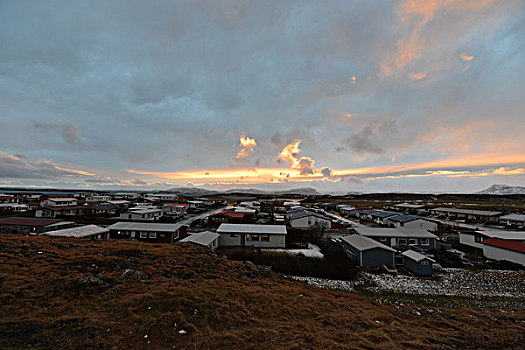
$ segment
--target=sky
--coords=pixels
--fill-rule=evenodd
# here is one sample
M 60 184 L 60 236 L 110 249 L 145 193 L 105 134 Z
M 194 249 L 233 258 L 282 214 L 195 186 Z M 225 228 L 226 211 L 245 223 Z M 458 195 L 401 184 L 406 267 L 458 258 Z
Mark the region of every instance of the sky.
M 155 190 L 186 186 L 220 189 L 239 188 L 281 189 L 311 187 L 324 192 L 476 192 L 494 184 L 525 185 L 525 2 L 521 0 L 292 1 L 207 0 L 195 1 L 51 1 L 0 0 L 0 186 Z

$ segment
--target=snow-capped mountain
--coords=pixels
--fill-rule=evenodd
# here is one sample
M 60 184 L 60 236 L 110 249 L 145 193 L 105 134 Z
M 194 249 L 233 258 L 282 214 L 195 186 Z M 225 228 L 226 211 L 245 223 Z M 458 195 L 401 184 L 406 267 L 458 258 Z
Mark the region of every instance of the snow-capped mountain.
M 525 194 L 525 187 L 521 186 L 510 186 L 502 184 L 495 184 L 484 190 L 476 193 L 477 194 L 503 195 L 524 194 Z

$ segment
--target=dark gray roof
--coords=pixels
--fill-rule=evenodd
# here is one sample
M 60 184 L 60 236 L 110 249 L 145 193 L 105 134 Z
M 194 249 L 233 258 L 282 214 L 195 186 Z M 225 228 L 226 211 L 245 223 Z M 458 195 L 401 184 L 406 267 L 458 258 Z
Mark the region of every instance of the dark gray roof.
M 387 237 L 410 238 L 437 238 L 437 236 L 423 229 L 403 229 L 391 228 L 371 227 L 364 226 L 360 227 L 356 227 L 351 229 L 362 236 L 371 237 Z
M 175 232 L 183 226 L 188 226 L 181 224 L 175 224 L 153 223 L 126 222 L 118 222 L 108 227 L 109 230 L 115 230 L 138 231 L 145 231 L 168 232 Z
M 341 237 L 342 240 L 356 249 L 360 251 L 363 251 L 378 248 L 395 252 L 394 249 L 381 243 L 376 241 L 373 239 L 356 234 L 352 235 Z
M 419 262 L 425 259 L 427 259 L 431 261 L 431 262 L 435 262 L 436 261 L 431 258 L 427 257 L 427 256 L 412 250 L 408 250 L 404 252 L 403 251 L 402 255 L 417 262 Z
M 403 223 L 409 222 L 417 220 L 422 219 L 422 218 L 416 216 L 408 215 L 397 215 L 395 216 L 389 217 L 388 220 L 396 222 Z
M 431 211 L 435 211 L 448 213 L 463 214 L 468 215 L 489 216 L 497 216 L 502 214 L 501 212 L 491 211 L 474 210 L 464 209 L 453 208 L 437 207 L 439 208 L 435 208 L 431 209 Z
M 290 216 L 290 220 L 300 219 L 301 218 L 311 216 L 317 217 L 322 219 L 330 221 L 330 219 L 322 215 L 315 212 L 304 210 L 300 211 L 296 211 L 291 213 Z
M 381 218 L 385 218 L 393 216 L 397 216 L 400 214 L 391 212 L 383 211 L 374 211 L 374 212 L 370 214 L 373 217 Z

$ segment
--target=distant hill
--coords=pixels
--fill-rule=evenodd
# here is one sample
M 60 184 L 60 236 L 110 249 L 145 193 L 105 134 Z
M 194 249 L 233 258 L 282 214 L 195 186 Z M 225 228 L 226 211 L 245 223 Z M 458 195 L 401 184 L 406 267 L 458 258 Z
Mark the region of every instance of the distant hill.
M 495 184 L 484 190 L 476 193 L 477 194 L 501 195 L 503 195 L 525 194 L 525 187 L 521 186 L 510 186 L 502 184 Z
M 174 193 L 192 196 L 201 196 L 214 195 L 224 193 L 228 194 L 233 193 L 246 194 L 271 195 L 269 194 L 280 195 L 299 195 L 310 196 L 319 195 L 318 191 L 312 188 L 298 188 L 286 190 L 274 191 L 270 191 L 253 188 L 236 188 L 224 191 L 207 189 L 192 187 L 182 187 L 178 188 L 173 188 L 162 192 Z

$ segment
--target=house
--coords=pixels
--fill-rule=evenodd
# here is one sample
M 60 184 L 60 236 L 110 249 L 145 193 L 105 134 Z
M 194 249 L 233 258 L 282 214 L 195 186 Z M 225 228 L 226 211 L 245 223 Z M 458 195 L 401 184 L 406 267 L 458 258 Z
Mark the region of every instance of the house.
M 219 241 L 219 246 L 249 246 L 265 248 L 285 248 L 287 231 L 285 225 L 269 225 L 247 224 L 231 224 L 222 223 L 216 232 L 220 234 Z
M 407 229 L 371 227 L 364 226 L 360 227 L 354 227 L 350 230 L 360 235 L 373 239 L 381 243 L 399 250 L 404 250 L 413 249 L 426 251 L 437 248 L 437 236 L 423 229 Z
M 12 217 L 8 218 L 0 219 L 0 232 L 7 233 L 34 234 L 38 234 L 53 230 L 72 227 L 75 226 L 75 222 L 68 222 L 57 219 L 29 218 L 31 217 Z
M 19 196 L 14 196 L 2 195 L 4 196 L 0 196 L 0 203 L 3 203 L 8 204 L 6 203 L 13 204 L 20 203 L 23 201 L 23 197 Z
M 51 236 L 56 237 L 69 237 L 80 238 L 101 239 L 105 239 L 109 238 L 109 229 L 105 228 L 95 225 L 88 225 L 84 226 L 81 226 L 63 229 L 44 232 L 43 235 Z
M 525 243 L 513 240 L 497 238 L 495 237 L 483 241 L 483 255 L 487 258 L 499 261 L 507 261 L 524 266 L 525 266 Z
M 500 222 L 505 225 L 509 227 L 518 228 L 525 228 L 525 215 L 512 213 L 512 214 L 505 215 L 500 217 Z
M 443 216 L 452 219 L 462 219 L 473 222 L 499 223 L 499 218 L 502 214 L 501 212 L 463 209 L 439 207 L 430 209 L 430 213 L 434 215 Z
M 172 243 L 181 238 L 186 237 L 187 231 L 187 226 L 180 224 L 147 223 L 132 222 L 119 222 L 108 227 L 111 239 L 122 239 L 158 243 Z
M 166 215 L 176 215 L 174 216 L 180 215 L 184 215 L 186 212 L 187 208 L 187 204 L 179 203 L 172 203 L 168 204 L 164 204 L 162 207 L 162 210 L 165 216 Z
M 386 218 L 386 224 L 398 228 L 410 228 L 415 229 L 420 228 L 429 231 L 434 231 L 434 232 L 438 230 L 438 223 L 420 217 L 408 215 L 397 215 L 395 216 L 391 216 Z
M 25 204 L 11 203 L 0 203 L 0 211 L 8 211 L 17 213 L 29 211 L 30 209 L 30 207 L 29 206 Z
M 46 207 L 59 207 L 74 206 L 78 205 L 76 199 L 68 197 L 51 197 L 44 200 L 42 200 L 41 205 L 43 208 Z
M 417 204 L 403 203 L 399 203 L 401 204 L 396 204 L 389 207 L 393 210 L 398 211 L 399 211 L 410 214 L 420 214 L 424 212 L 426 212 L 427 207 L 425 205 Z
M 87 202 L 93 203 L 106 202 L 111 200 L 112 199 L 111 196 L 105 195 L 90 195 L 92 196 L 87 196 L 85 200 Z
M 141 194 L 140 193 L 128 192 L 118 192 L 120 193 L 116 193 L 113 195 L 113 199 L 118 200 L 134 200 L 140 198 Z
M 419 276 L 432 276 L 432 265 L 436 261 L 426 256 L 413 250 L 408 250 L 402 253 L 404 263 L 404 267 L 411 272 Z
M 126 212 L 120 214 L 120 219 L 124 220 L 137 221 L 156 221 L 160 219 L 163 215 L 163 210 L 158 208 L 146 208 L 134 207 L 136 208 L 131 208 Z
M 382 225 L 387 225 L 387 219 L 391 217 L 398 216 L 398 214 L 396 213 L 384 211 L 374 210 L 368 214 L 370 218 L 374 223 Z
M 516 241 L 521 242 L 525 242 L 525 231 L 518 231 L 496 230 L 479 230 L 477 231 L 463 231 L 459 233 L 459 243 L 467 246 L 481 250 L 485 250 L 484 249 L 483 241 L 493 238 L 497 238 Z
M 249 223 L 254 221 L 254 217 L 253 213 L 249 213 L 240 211 L 239 212 L 230 210 L 226 210 L 215 214 L 208 217 L 208 222 L 215 223 Z
M 289 218 L 290 226 L 294 228 L 307 229 L 331 229 L 331 220 L 324 216 L 315 212 L 307 210 L 300 210 L 289 213 Z
M 187 237 L 179 241 L 183 243 L 190 243 L 206 247 L 213 251 L 218 248 L 218 243 L 220 234 L 213 232 L 209 231 L 200 232 L 188 235 Z
M 342 243 L 343 249 L 346 255 L 358 265 L 362 267 L 380 267 L 384 265 L 394 267 L 394 258 L 395 250 L 390 247 L 378 242 L 373 239 L 356 234 L 342 237 L 340 240 Z

